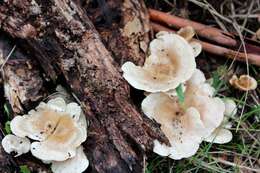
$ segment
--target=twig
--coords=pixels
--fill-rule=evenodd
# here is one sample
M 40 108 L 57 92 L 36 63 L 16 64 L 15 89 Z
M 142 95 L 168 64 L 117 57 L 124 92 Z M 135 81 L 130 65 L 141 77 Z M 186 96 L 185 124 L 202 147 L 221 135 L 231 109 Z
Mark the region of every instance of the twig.
M 177 28 L 178 29 L 187 26 L 192 26 L 195 30 L 198 35 L 202 37 L 212 41 L 219 44 L 220 45 L 224 45 L 228 47 L 232 47 L 237 48 L 239 47 L 241 43 L 239 39 L 235 39 L 239 37 L 239 35 L 227 32 L 225 32 L 220 29 L 202 24 L 197 22 L 186 19 L 179 17 L 163 12 L 152 9 L 149 9 L 149 12 L 151 20 L 156 22 L 163 23 L 171 27 Z M 248 42 L 247 46 L 248 51 L 250 48 L 251 53 L 254 52 L 260 52 L 260 43 L 251 39 L 247 38 L 245 38 Z
M 14 45 L 14 46 L 11 50 L 7 56 L 4 60 L 4 61 L 1 66 L 0 71 L 4 72 L 3 71 L 3 69 L 5 65 L 9 59 L 16 48 L 16 45 Z
M 229 16 L 231 18 L 242 18 L 240 19 L 245 18 L 258 18 L 259 16 L 259 14 L 248 14 L 250 15 L 244 14 L 237 14 Z
M 237 45 L 237 41 L 231 37 L 235 37 L 232 34 L 225 32 L 219 29 L 202 24 L 186 19 L 185 19 L 172 15 L 159 11 L 153 9 L 149 9 L 149 12 L 151 20 L 159 22 L 162 22 L 168 25 L 168 26 L 172 26 L 178 28 L 178 29 L 187 26 L 192 26 L 195 30 L 198 35 L 206 38 L 213 41 L 223 45 L 235 46 Z
M 205 51 L 216 55 L 223 56 L 227 58 L 235 59 L 241 61 L 246 61 L 246 54 L 244 53 L 238 52 L 231 49 L 230 49 L 216 45 L 202 41 L 195 39 L 192 40 L 199 42 L 202 46 Z M 249 63 L 254 64 L 260 66 L 260 55 L 249 53 L 247 55 L 248 61 Z M 158 32 L 161 31 L 176 32 L 173 30 L 156 23 L 152 22 L 151 21 L 151 25 L 154 30 L 154 31 Z
M 200 7 L 206 9 L 213 15 L 214 15 L 219 18 L 228 23 L 233 24 L 233 21 L 230 19 L 221 14 L 215 10 L 211 4 L 207 3 L 200 2 L 196 0 L 189 0 L 187 1 L 191 2 Z M 242 26 L 239 26 L 239 28 L 244 30 L 249 33 L 253 35 L 254 33 L 254 32 Z M 242 11 L 241 9 L 240 11 Z
M 253 171 L 259 173 L 260 171 L 259 169 L 252 168 L 245 166 L 236 164 L 220 158 L 217 158 L 213 157 L 214 160 L 223 164 L 234 167 L 237 167 L 241 169 L 245 169 L 251 171 Z

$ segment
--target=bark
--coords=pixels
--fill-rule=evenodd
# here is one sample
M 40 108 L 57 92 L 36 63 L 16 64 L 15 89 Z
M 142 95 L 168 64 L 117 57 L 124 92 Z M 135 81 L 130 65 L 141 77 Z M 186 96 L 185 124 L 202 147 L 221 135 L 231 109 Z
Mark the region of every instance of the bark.
M 18 46 L 11 52 L 11 51 L 15 45 L 9 38 L 1 34 L 0 37 L 0 60 L 1 68 L 3 65 L 2 75 L 0 79 L 0 101 L 0 140 L 1 142 L 5 134 L 4 133 L 4 129 L 3 127 L 7 119 L 3 112 L 4 108 L 3 107 L 5 100 L 4 95 L 5 95 L 7 99 L 6 102 L 10 103 L 12 110 L 9 118 L 13 118 L 15 114 L 20 114 L 24 113 L 33 108 L 35 104 L 46 96 L 47 96 L 47 92 L 43 84 L 43 80 L 40 74 L 39 68 L 34 60 L 26 55 Z M 30 154 L 23 155 L 19 157 L 15 158 L 8 154 L 7 155 L 0 144 L 0 173 L 19 173 L 19 166 L 25 165 L 29 168 L 31 172 L 44 172 L 49 173 L 50 171 L 47 166 L 42 163 L 38 160 L 32 158 Z M 11 53 L 10 56 L 7 55 Z M 4 58 L 8 57 L 8 59 Z
M 43 59 L 47 64 L 42 64 L 48 74 L 54 78 L 61 71 L 72 91 L 80 101 L 83 109 L 90 123 L 89 128 L 89 136 L 85 146 L 86 151 L 91 164 L 91 172 L 111 172 L 115 173 L 134 172 L 143 172 L 145 152 L 152 149 L 154 138 L 158 139 L 164 142 L 168 142 L 155 125 L 153 127 L 150 122 L 137 112 L 136 108 L 129 102 L 129 89 L 127 84 L 122 78 L 118 68 L 116 67 L 112 57 L 103 44 L 97 32 L 84 11 L 72 1 L 59 0 L 30 2 L 29 0 L 23 0 L 22 3 L 18 1 L 9 1 L 4 3 L 0 8 L 1 28 L 14 37 L 22 39 L 27 44 L 23 44 L 32 54 L 37 55 L 36 57 L 41 63 Z M 54 69 L 59 70 L 58 73 L 51 71 Z
M 84 6 L 89 17 L 94 24 L 107 48 L 112 52 L 116 61 L 120 65 L 127 61 L 131 61 L 137 64 L 142 65 L 145 58 L 145 54 L 147 50 L 149 39 L 149 17 L 148 12 L 144 4 L 143 0 L 97 0 L 92 0 Z
M 14 160 L 7 154 L 6 154 L 2 147 L 2 145 L 0 145 L 0 172 L 3 173 L 10 173 L 14 172 L 16 162 L 15 164 Z M 3 96 L 4 94 L 3 89 L 3 85 L 1 75 L 0 77 L 0 101 L 1 99 L 0 106 L 0 141 L 2 141 L 3 135 L 4 130 L 1 124 L 3 121 L 4 117 L 3 113 L 4 107 L 3 109 L 4 101 L 3 103 L 4 98 Z
M 32 108 L 34 104 L 46 96 L 46 91 L 43 85 L 43 79 L 41 78 L 39 68 L 33 60 L 24 54 L 18 46 L 14 47 L 16 44 L 12 44 L 10 40 L 2 34 L 0 37 L 0 64 L 3 70 L 2 75 L 4 79 L 4 86 L 5 94 L 11 106 L 14 113 L 19 114 L 24 113 Z M 15 51 L 11 52 L 12 48 Z M 11 53 L 9 57 L 8 56 L 9 53 Z M 4 59 L 8 57 L 8 60 Z

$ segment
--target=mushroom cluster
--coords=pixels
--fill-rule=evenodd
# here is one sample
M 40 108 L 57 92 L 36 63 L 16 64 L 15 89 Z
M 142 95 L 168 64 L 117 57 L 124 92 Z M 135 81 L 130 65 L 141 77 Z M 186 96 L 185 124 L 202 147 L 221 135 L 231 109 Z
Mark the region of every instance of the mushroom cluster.
M 200 44 L 196 42 L 192 42 L 192 38 L 195 33 L 192 27 L 184 27 L 175 34 L 166 32 L 161 32 L 157 33 L 156 38 L 150 43 L 150 54 L 147 58 L 143 67 L 139 67 L 130 62 L 126 62 L 122 67 L 123 73 L 123 77 L 135 88 L 145 91 L 146 97 L 141 104 L 143 112 L 146 116 L 160 124 L 160 128 L 170 142 L 170 146 L 162 143 L 156 140 L 154 142 L 154 152 L 162 156 L 167 156 L 176 160 L 189 157 L 196 153 L 202 141 L 212 142 L 221 144 L 228 142 L 232 139 L 232 133 L 227 129 L 231 126 L 226 115 L 231 117 L 231 109 L 236 109 L 235 103 L 231 100 L 223 100 L 214 96 L 215 89 L 207 82 L 203 72 L 196 68 L 195 57 L 198 56 L 202 49 Z M 183 89 L 184 101 L 179 98 L 176 88 L 179 86 Z
M 80 107 L 77 103 L 73 102 L 67 104 L 63 98 L 59 97 L 50 100 L 46 103 L 42 102 L 33 110 L 29 111 L 27 115 L 17 116 L 10 123 L 11 130 L 14 135 L 6 135 L 2 141 L 2 146 L 7 153 L 14 153 L 15 156 L 19 156 L 30 151 L 31 151 L 32 155 L 46 163 L 52 163 L 51 169 L 55 173 L 64 173 L 68 172 L 81 173 L 88 167 L 88 160 L 83 151 L 83 147 L 80 145 L 87 139 L 87 123 L 84 115 Z M 31 139 L 32 143 L 28 140 Z

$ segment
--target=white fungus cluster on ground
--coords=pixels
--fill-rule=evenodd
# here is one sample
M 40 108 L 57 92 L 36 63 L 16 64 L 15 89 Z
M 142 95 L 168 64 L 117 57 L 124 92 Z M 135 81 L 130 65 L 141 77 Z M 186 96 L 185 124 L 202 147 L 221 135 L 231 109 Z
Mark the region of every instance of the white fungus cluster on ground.
M 81 145 L 87 138 L 87 123 L 84 115 L 80 107 L 77 103 L 73 102 L 66 104 L 63 98 L 59 97 L 50 100 L 46 103 L 42 102 L 33 110 L 29 111 L 27 115 L 17 116 L 10 123 L 11 130 L 14 135 L 6 135 L 2 141 L 2 146 L 7 153 L 14 153 L 15 156 L 19 156 L 30 151 L 33 156 L 41 160 L 45 163 L 50 163 L 52 164 L 51 168 L 54 173 L 82 173 L 88 167 L 89 163 L 87 158 L 84 153 L 83 148 Z
M 229 142 L 232 138 L 232 133 L 227 129 L 231 127 L 227 117 L 232 117 L 236 112 L 236 105 L 231 99 L 221 99 L 214 96 L 215 89 L 207 82 L 203 72 L 196 68 L 195 56 L 198 56 L 202 49 L 200 44 L 191 41 L 195 33 L 192 27 L 187 27 L 182 29 L 176 34 L 165 32 L 161 32 L 157 33 L 156 38 L 150 44 L 150 54 L 147 58 L 143 67 L 137 66 L 130 62 L 126 62 L 122 67 L 123 73 L 123 77 L 135 88 L 145 91 L 146 97 L 142 103 L 142 109 L 145 115 L 154 120 L 161 125 L 161 129 L 170 142 L 170 147 L 156 140 L 154 142 L 154 152 L 160 155 L 169 157 L 176 160 L 189 157 L 196 153 L 201 142 L 204 141 L 222 144 Z M 183 86 L 184 98 L 183 102 L 180 101 L 175 89 L 179 86 Z

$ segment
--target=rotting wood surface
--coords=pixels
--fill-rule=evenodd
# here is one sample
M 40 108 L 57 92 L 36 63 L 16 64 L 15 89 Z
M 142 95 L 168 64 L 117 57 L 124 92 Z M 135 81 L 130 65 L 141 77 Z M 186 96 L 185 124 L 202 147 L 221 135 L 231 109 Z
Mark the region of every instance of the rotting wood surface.
M 41 64 L 46 73 L 54 80 L 61 71 L 72 91 L 80 101 L 89 123 L 89 132 L 88 139 L 85 145 L 85 150 L 91 163 L 90 172 L 142 172 L 144 167 L 145 152 L 152 149 L 154 138 L 168 142 L 155 125 L 143 117 L 129 101 L 129 88 L 126 82 L 122 78 L 111 55 L 104 46 L 97 32 L 88 17 L 81 7 L 72 1 L 53 0 L 48 2 L 42 1 L 12 1 L 4 2 L 0 7 L 0 24 L 1 28 L 15 38 L 20 38 L 23 42 L 23 47 L 36 57 Z

